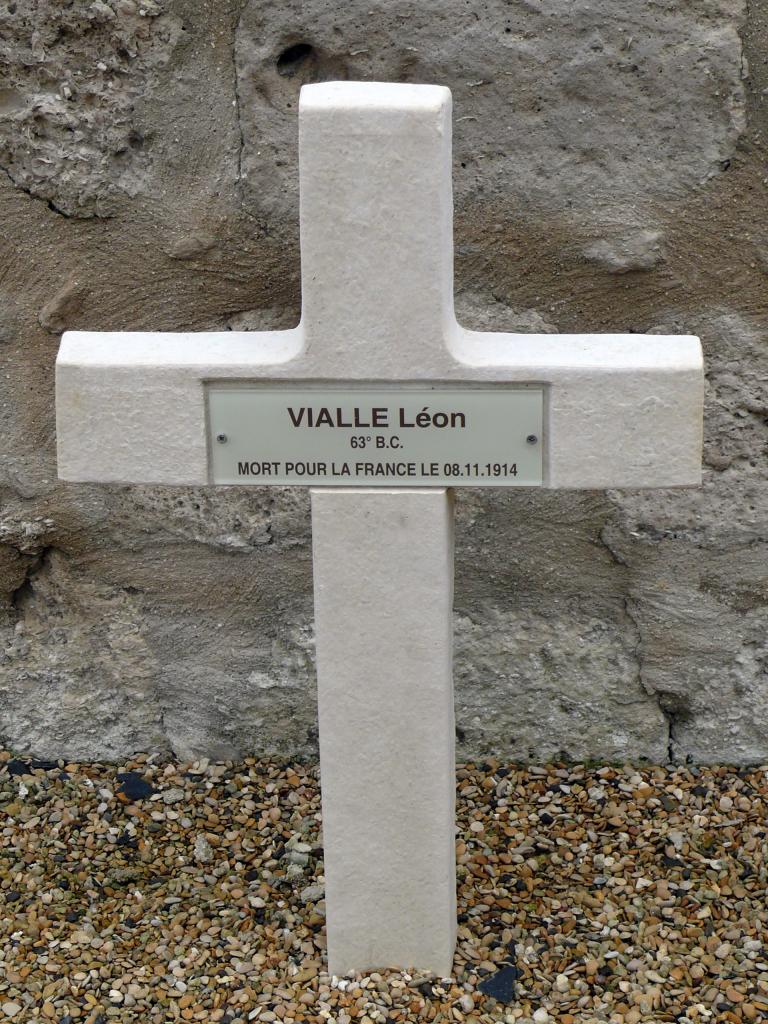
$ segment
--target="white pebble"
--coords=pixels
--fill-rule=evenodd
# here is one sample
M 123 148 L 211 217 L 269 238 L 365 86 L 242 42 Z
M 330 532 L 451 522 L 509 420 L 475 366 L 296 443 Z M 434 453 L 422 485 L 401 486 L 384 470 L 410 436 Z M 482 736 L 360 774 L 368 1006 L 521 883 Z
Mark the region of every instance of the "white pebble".
M 6 1017 L 12 1018 L 18 1014 L 22 1009 L 21 1005 L 16 1002 L 8 1001 L 3 1003 L 1 1008 Z
M 670 842 L 675 848 L 677 850 L 682 850 L 685 839 L 683 833 L 678 830 L 672 830 L 668 832 L 668 838 Z
M 122 1003 L 124 998 L 122 993 L 119 990 L 113 989 L 109 991 L 109 997 L 111 1002 L 118 1004 Z
M 194 850 L 194 856 L 197 861 L 201 863 L 209 863 L 213 858 L 213 851 L 207 839 L 200 833 L 195 839 Z
M 535 1011 L 533 1016 L 534 1024 L 549 1024 L 550 1018 L 547 1010 L 543 1008 L 540 1008 Z
M 470 994 L 466 993 L 461 996 L 459 1000 L 460 1005 L 464 1013 L 469 1013 L 473 1011 L 475 1007 L 474 1000 Z
M 570 983 L 567 975 L 561 973 L 556 976 L 555 983 L 555 987 L 559 993 L 567 993 L 570 987 Z

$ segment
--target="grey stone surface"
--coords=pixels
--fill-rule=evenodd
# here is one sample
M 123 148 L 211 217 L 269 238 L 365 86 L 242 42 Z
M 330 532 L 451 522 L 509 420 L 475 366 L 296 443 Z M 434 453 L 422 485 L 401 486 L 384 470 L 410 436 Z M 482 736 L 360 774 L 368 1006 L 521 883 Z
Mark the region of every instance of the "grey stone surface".
M 552 5 L 528 0 L 483 5 L 266 3 L 235 0 L 99 0 L 71 5 L 20 0 L 0 5 L 0 632 L 0 742 L 40 756 L 114 757 L 139 749 L 225 757 L 254 752 L 312 755 L 316 748 L 308 496 L 294 490 L 103 488 L 57 484 L 54 459 L 53 364 L 62 328 L 206 329 L 292 327 L 299 314 L 296 173 L 296 106 L 301 83 L 339 77 L 438 82 L 452 87 L 455 103 L 456 279 L 460 317 L 468 326 L 524 330 L 698 331 L 704 341 L 708 372 L 704 486 L 696 491 L 565 493 L 460 491 L 457 504 L 456 670 L 459 755 L 767 762 L 768 443 L 768 195 L 765 188 L 768 13 L 737 0 Z
M 252 1 L 245 6 L 236 37 L 238 95 L 243 129 L 242 168 L 247 197 L 265 218 L 290 214 L 296 199 L 296 145 L 293 118 L 297 82 L 332 78 L 398 80 L 450 83 L 455 103 L 456 200 L 502 201 L 508 209 L 525 207 L 567 221 L 587 216 L 596 224 L 633 205 L 642 219 L 641 204 L 655 197 L 674 197 L 720 173 L 745 123 L 738 29 L 744 8 L 740 0 L 693 3 L 628 4 L 622 0 L 580 0 L 564 5 L 528 0 L 451 5 L 441 0 L 401 0 L 376 6 L 353 2 L 342 9 L 323 0 L 287 0 L 277 13 L 272 5 Z
M 97 0 L 65 5 L 55 0 L 20 0 L 0 7 L 0 59 L 8 74 L 0 92 L 0 150 L 4 171 L 17 187 L 48 202 L 55 209 L 72 216 L 108 216 L 115 208 L 112 200 L 117 193 L 140 194 L 149 164 L 145 135 L 134 119 L 134 110 L 155 71 L 166 64 L 175 47 L 181 27 L 177 19 L 154 0 Z

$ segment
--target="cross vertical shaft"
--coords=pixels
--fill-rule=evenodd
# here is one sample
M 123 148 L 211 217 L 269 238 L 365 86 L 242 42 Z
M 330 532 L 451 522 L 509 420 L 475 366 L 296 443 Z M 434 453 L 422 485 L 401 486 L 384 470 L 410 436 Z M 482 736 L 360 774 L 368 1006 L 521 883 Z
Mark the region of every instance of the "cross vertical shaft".
M 385 967 L 418 967 L 445 976 L 451 973 L 456 931 L 454 792 L 455 782 L 452 660 L 453 504 L 447 490 L 312 490 L 315 608 L 329 972 L 336 974 Z
M 456 931 L 453 690 L 452 665 L 453 511 L 447 490 L 316 490 L 312 492 L 315 608 L 329 971 L 338 974 L 385 966 L 427 968 L 442 976 L 451 973 Z M 307 355 L 354 375 L 395 379 L 428 376 L 446 359 L 446 338 L 454 326 L 450 92 L 442 87 L 331 83 L 302 90 L 300 117 L 300 170 L 303 328 Z

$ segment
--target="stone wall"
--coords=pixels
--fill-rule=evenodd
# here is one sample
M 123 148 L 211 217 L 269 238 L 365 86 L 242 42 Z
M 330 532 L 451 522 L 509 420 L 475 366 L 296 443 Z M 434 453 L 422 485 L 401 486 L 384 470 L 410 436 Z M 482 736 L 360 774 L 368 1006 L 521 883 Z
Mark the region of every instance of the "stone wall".
M 256 752 L 312 756 L 316 745 L 309 512 L 306 491 L 73 486 L 56 482 L 52 369 L 62 328 L 191 330 L 293 326 L 300 305 L 296 173 L 297 98 L 301 83 L 342 77 L 442 83 L 454 90 L 456 304 L 464 324 L 493 329 L 699 333 L 705 346 L 708 379 L 704 485 L 700 490 L 645 492 L 458 492 L 456 611 L 457 724 L 460 756 L 768 762 L 768 676 L 766 672 L 768 363 L 767 11 L 739 0 L 574 1 L 490 0 L 486 3 L 199 0 L 0 0 L 0 553 L 0 742 L 42 756 L 118 758 L 136 749 L 224 757 Z

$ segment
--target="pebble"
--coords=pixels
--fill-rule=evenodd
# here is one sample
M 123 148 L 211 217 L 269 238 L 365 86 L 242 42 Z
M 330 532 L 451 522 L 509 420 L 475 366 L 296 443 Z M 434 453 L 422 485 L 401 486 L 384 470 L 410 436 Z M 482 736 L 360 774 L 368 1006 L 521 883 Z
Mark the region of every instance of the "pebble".
M 325 894 L 325 886 L 322 884 L 313 884 L 302 889 L 300 893 L 300 898 L 303 903 L 315 903 L 323 899 Z
M 195 839 L 193 852 L 195 860 L 201 863 L 210 863 L 213 859 L 213 851 L 206 837 L 202 835 L 198 835 Z
M 283 1024 L 475 1024 L 660 1024 L 737 1024 L 768 1019 L 768 848 L 768 769 L 546 765 L 527 768 L 490 761 L 457 769 L 458 942 L 452 977 L 386 970 L 334 980 L 325 971 L 325 904 L 318 766 L 270 761 L 168 763 L 139 755 L 123 766 L 24 761 L 0 754 L 0 977 L 0 1021 L 44 1020 L 59 1024 L 164 1024 L 169 1021 Z

